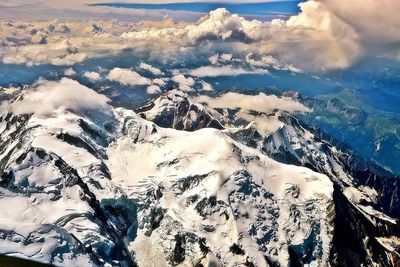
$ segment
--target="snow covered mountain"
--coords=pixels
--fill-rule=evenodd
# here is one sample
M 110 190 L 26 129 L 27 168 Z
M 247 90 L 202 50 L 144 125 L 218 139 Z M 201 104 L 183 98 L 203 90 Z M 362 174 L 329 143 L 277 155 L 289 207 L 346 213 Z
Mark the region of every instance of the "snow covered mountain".
M 190 106 L 196 105 L 201 114 L 205 114 L 220 121 L 227 133 L 236 140 L 248 146 L 253 147 L 272 158 L 283 163 L 306 167 L 320 173 L 327 175 L 333 183 L 334 187 L 333 199 L 335 204 L 335 215 L 333 241 L 330 253 L 330 264 L 337 266 L 369 266 L 375 264 L 387 266 L 397 266 L 399 262 L 400 244 L 398 239 L 400 232 L 398 221 L 400 217 L 400 189 L 398 185 L 400 179 L 367 159 L 362 158 L 357 156 L 343 144 L 341 144 L 322 131 L 303 125 L 294 117 L 278 109 L 269 114 L 252 111 L 247 111 L 259 118 L 270 119 L 272 123 L 277 117 L 281 124 L 278 129 L 271 133 L 265 134 L 262 128 L 251 120 L 247 121 L 243 119 L 242 110 L 238 109 L 218 109 L 218 112 L 198 103 L 193 98 L 188 101 L 186 97 L 180 98 L 174 93 L 170 93 L 149 102 L 148 106 L 153 107 L 146 111 L 144 115 L 154 118 L 151 114 L 163 113 L 167 110 L 171 110 L 170 105 L 162 105 L 160 99 L 175 97 L 174 106 L 187 106 L 181 110 L 188 110 Z M 193 124 L 193 115 L 189 112 L 170 117 L 173 122 L 177 117 L 188 124 Z M 286 95 L 297 99 L 299 95 L 288 92 Z
M 316 130 L 307 128 L 290 115 L 282 111 L 260 115 L 279 120 L 280 128 L 267 134 L 251 121 L 247 121 L 234 109 L 212 109 L 179 91 L 169 91 L 135 111 L 112 107 L 106 97 L 72 80 L 64 78 L 60 81 L 39 83 L 35 88 L 0 107 L 0 253 L 60 266 L 330 266 L 379 265 L 396 266 L 399 262 L 398 193 L 397 178 L 375 166 L 366 164 Z

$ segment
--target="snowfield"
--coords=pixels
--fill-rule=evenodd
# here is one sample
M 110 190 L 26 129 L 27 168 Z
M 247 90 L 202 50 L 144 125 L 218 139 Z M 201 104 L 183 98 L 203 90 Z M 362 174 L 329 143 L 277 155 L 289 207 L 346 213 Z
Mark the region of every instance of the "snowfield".
M 192 132 L 163 128 L 141 118 L 135 112 L 109 106 L 103 97 L 71 80 L 63 80 L 42 85 L 11 104 L 2 118 L 24 120 L 1 132 L 3 143 L 15 141 L 18 148 L 4 151 L 1 156 L 4 170 L 0 200 L 1 232 L 0 246 L 2 253 L 65 266 L 115 264 L 128 265 L 132 263 L 126 258 L 134 259 L 139 266 L 151 266 L 151 256 L 155 266 L 175 265 L 188 266 L 213 262 L 229 266 L 252 263 L 258 266 L 268 266 L 266 258 L 285 267 L 290 261 L 290 254 L 309 250 L 309 264 L 320 265 L 327 262 L 332 238 L 332 185 L 329 178 L 305 168 L 278 163 L 265 155 L 234 140 L 223 130 L 207 128 Z M 123 246 L 130 255 L 115 255 L 119 245 Z M 39 103 L 45 103 L 40 110 L 32 110 Z M 67 88 L 68 96 L 58 93 Z M 88 99 L 99 100 L 92 102 L 88 105 Z M 133 214 L 122 214 L 129 210 Z
M 274 134 L 265 136 L 258 146 L 252 146 L 239 137 L 252 126 L 236 129 L 223 127 L 223 116 L 177 91 L 172 91 L 137 111 L 115 108 L 108 104 L 108 99 L 92 90 L 72 80 L 65 78 L 57 82 L 41 82 L 36 88 L 4 106 L 0 121 L 0 170 L 2 174 L 0 182 L 0 253 L 63 266 L 291 266 L 297 264 L 308 266 L 328 266 L 333 248 L 335 209 L 333 181 L 349 185 L 353 179 L 332 162 L 336 159 L 330 154 L 325 154 L 311 132 L 292 126 L 280 127 Z M 300 162 L 316 163 L 312 160 L 319 159 L 321 174 L 304 167 L 280 163 L 269 156 L 288 158 L 288 152 Z M 347 190 L 345 194 L 358 195 L 357 202 L 366 197 L 360 190 Z M 357 207 L 360 212 L 376 214 L 371 206 Z M 386 217 L 385 221 L 396 224 L 396 220 Z M 297 154 L 302 147 L 304 159 Z

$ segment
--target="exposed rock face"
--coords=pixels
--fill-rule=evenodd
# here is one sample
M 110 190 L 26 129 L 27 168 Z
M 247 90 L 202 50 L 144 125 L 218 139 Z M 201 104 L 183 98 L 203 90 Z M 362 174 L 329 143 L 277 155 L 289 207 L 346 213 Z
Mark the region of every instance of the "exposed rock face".
M 0 116 L 0 215 L 0 253 L 17 256 L 61 266 L 302 266 L 350 265 L 351 261 L 363 264 L 379 263 L 394 266 L 398 261 L 397 220 L 388 216 L 392 211 L 375 192 L 386 193 L 372 179 L 363 180 L 344 163 L 343 153 L 326 142 L 319 139 L 290 116 L 281 116 L 285 126 L 265 137 L 253 128 L 229 130 L 223 126 L 228 119 L 177 91 L 172 91 L 152 101 L 135 112 L 109 106 L 104 110 L 89 109 L 81 112 L 66 110 L 58 111 L 50 116 L 38 116 L 34 114 L 16 114 L 10 110 Z M 354 250 L 348 252 L 344 239 L 346 230 L 354 232 L 348 245 Z
M 331 252 L 330 261 L 332 265 L 350 266 L 378 264 L 388 266 L 396 266 L 400 252 L 397 240 L 400 235 L 398 220 L 400 216 L 399 209 L 400 205 L 399 201 L 400 189 L 398 185 L 400 177 L 397 177 L 366 159 L 358 157 L 354 153 L 322 131 L 308 127 L 289 114 L 277 111 L 273 114 L 259 114 L 277 117 L 284 124 L 276 131 L 264 136 L 256 128 L 252 126 L 237 130 L 230 134 L 236 139 L 249 146 L 257 148 L 277 161 L 306 167 L 330 177 L 335 186 L 334 200 L 336 208 L 334 243 Z M 221 124 L 242 125 L 249 122 L 244 122 L 235 117 L 236 110 L 219 110 L 218 118 L 223 114 L 230 114 L 221 120 Z M 391 240 L 391 245 L 387 246 L 382 240 Z M 386 235 L 391 237 L 386 239 Z
M 187 95 L 177 90 L 173 90 L 155 99 L 150 100 L 147 104 L 136 110 L 139 115 L 145 119 L 152 121 L 161 127 L 172 128 L 179 130 L 193 131 L 205 128 L 212 128 L 221 129 L 223 128 L 217 117 L 223 118 L 216 112 L 206 108 L 202 105 L 198 103 L 194 103 Z
M 286 114 L 282 119 L 287 125 L 263 139 L 260 146 L 265 153 L 282 162 L 305 166 L 330 176 L 335 185 L 336 221 L 334 245 L 332 252 L 332 264 L 341 266 L 368 265 L 377 264 L 387 266 L 395 265 L 398 257 L 397 253 L 389 250 L 377 240 L 389 236 L 399 236 L 400 230 L 398 223 L 399 213 L 399 189 L 397 185 L 400 179 L 364 159 L 359 158 L 344 148 L 340 144 L 332 145 L 335 141 L 330 139 L 327 135 L 315 129 L 306 129 L 294 118 Z

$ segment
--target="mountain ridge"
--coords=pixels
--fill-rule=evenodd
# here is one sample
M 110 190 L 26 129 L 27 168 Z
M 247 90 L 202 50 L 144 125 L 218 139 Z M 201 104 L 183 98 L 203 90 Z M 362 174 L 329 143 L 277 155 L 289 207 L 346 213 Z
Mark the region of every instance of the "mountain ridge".
M 18 99 L 1 118 L 1 201 L 18 206 L 17 210 L 1 210 L 9 215 L 7 220 L 2 220 L 0 244 L 1 253 L 18 256 L 56 265 L 87 266 L 107 265 L 118 266 L 170 265 L 175 266 L 195 265 L 250 266 L 290 266 L 309 264 L 349 265 L 352 261 L 369 264 L 373 262 L 395 266 L 398 261 L 397 242 L 398 231 L 397 220 L 377 210 L 374 188 L 361 188 L 329 143 L 322 142 L 290 115 L 279 112 L 264 115 L 274 116 L 286 124 L 273 133 L 264 136 L 251 121 L 243 128 L 243 117 L 236 126 L 233 117 L 238 111 L 230 110 L 231 116 L 227 117 L 180 92 L 169 92 L 151 101 L 136 112 L 106 105 L 87 87 L 80 91 L 99 100 L 98 106 L 70 109 L 62 102 L 52 114 L 15 113 L 13 105 L 21 105 Z M 344 235 L 337 226 L 347 220 L 351 222 L 351 229 L 361 235 L 375 237 L 365 245 L 362 237 L 356 237 L 349 254 L 339 249 Z M 243 130 L 254 134 L 253 143 L 247 143 Z M 69 240 L 65 249 L 60 249 L 60 240 Z M 294 165 L 305 165 L 326 174 L 320 174 L 302 166 Z M 9 224 L 14 221 L 23 221 L 17 228 Z M 73 88 L 76 84 L 63 80 Z M 48 232 L 39 229 L 48 226 Z M 63 231 L 61 235 L 52 232 Z

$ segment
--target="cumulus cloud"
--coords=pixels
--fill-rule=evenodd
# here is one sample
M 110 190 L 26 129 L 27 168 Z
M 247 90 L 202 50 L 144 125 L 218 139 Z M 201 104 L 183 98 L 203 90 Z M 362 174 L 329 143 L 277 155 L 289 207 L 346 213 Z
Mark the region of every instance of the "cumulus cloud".
M 166 80 L 167 82 L 168 78 L 155 78 L 154 80 L 153 78 L 153 82 L 152 80 L 153 84 L 155 84 L 161 86 L 165 86 L 166 84 Z
M 115 54 L 129 47 L 134 48 L 135 44 L 124 41 L 119 35 L 124 31 L 133 25 L 111 21 L 98 23 L 105 32 L 100 34 L 85 31 L 85 29 L 93 23 L 78 21 L 63 23 L 56 21 L 35 21 L 31 22 L 19 21 L 9 23 L 4 21 L 0 21 L 0 47 L 0 58 L 3 63 L 10 64 L 23 64 L 32 65 L 49 64 L 65 66 L 70 66 L 84 61 L 89 58 L 111 55 Z M 47 44 L 37 44 L 31 40 L 32 34 L 37 35 L 40 34 L 46 36 Z M 50 27 L 55 30 L 44 30 Z M 137 43 L 137 47 L 142 46 Z
M 163 74 L 161 70 L 150 65 L 142 62 L 139 66 L 139 68 L 142 68 L 140 69 L 146 70 L 150 72 L 155 75 L 161 75 Z
M 271 55 L 288 64 L 310 70 L 324 70 L 347 67 L 359 57 L 361 53 L 358 35 L 354 29 L 330 11 L 325 4 L 311 0 L 300 4 L 301 13 L 286 20 L 274 20 L 270 23 L 253 20 L 249 20 L 234 14 L 230 14 L 226 9 L 218 9 L 201 19 L 196 24 L 192 24 L 179 28 L 164 28 L 158 29 L 150 28 L 123 34 L 123 38 L 162 40 L 170 43 L 181 42 L 178 46 L 193 45 L 207 41 L 223 41 L 232 46 L 231 51 L 245 51 L 260 55 Z M 215 65 L 219 62 L 231 60 L 231 53 L 225 53 L 221 56 L 210 56 L 211 63 Z
M 216 54 L 209 57 L 209 60 L 212 65 L 216 65 L 220 63 L 224 63 L 229 62 L 233 60 L 233 55 L 229 53 L 225 53 L 221 54 Z
M 185 28 L 188 39 L 194 42 L 201 39 L 211 39 L 215 38 L 223 40 L 239 40 L 244 42 L 251 41 L 254 37 L 253 32 L 261 27 L 262 27 L 263 23 L 259 21 L 255 20 L 250 21 L 243 18 L 235 14 L 231 14 L 225 9 L 216 9 L 218 10 L 211 11 L 209 16 L 197 25 L 190 25 Z
M 291 113 L 301 113 L 310 111 L 309 109 L 299 102 L 287 97 L 278 97 L 274 95 L 267 95 L 263 93 L 259 93 L 258 95 L 246 95 L 234 92 L 230 92 L 215 98 L 207 96 L 201 95 L 196 98 L 196 100 L 207 105 L 209 107 L 214 109 L 218 108 L 239 109 L 234 115 L 237 120 L 243 120 L 254 127 L 262 135 L 266 135 L 277 130 L 284 125 L 279 119 L 279 113 L 273 114 L 275 110 L 283 111 Z M 253 111 L 259 112 L 262 114 L 253 114 Z M 248 125 L 242 125 L 247 127 Z
M 151 80 L 142 76 L 136 72 L 130 69 L 116 68 L 114 68 L 108 73 L 107 78 L 108 80 L 120 83 L 120 84 L 128 86 L 143 85 L 149 85 L 151 84 Z
M 345 68 L 351 65 L 354 61 L 358 59 L 361 53 L 361 47 L 358 35 L 355 29 L 350 26 L 347 22 L 338 17 L 322 2 L 311 0 L 300 4 L 301 12 L 285 21 L 277 19 L 271 22 L 271 31 L 277 35 L 271 45 L 265 44 L 260 50 L 273 53 L 283 60 L 298 66 L 312 70 L 323 70 L 341 68 Z
M 16 87 L 10 86 L 12 87 L 5 87 L 7 88 L 0 87 L 0 92 L 6 95 L 11 95 L 20 90 L 22 88 Z
M 194 79 L 190 77 L 187 77 L 181 74 L 179 74 L 174 76 L 173 75 L 172 80 L 177 83 L 186 85 L 191 86 L 193 86 L 195 83 Z
M 36 89 L 30 91 L 21 99 L 12 103 L 9 109 L 17 114 L 33 114 L 38 117 L 51 117 L 56 113 L 70 111 L 82 114 L 86 112 L 95 110 L 101 113 L 105 113 L 110 112 L 111 108 L 108 103 L 110 101 L 106 96 L 101 95 L 89 88 L 80 84 L 76 81 L 66 78 L 64 78 L 59 81 L 40 81 Z
M 67 76 L 72 76 L 76 74 L 76 71 L 72 68 L 68 68 L 64 70 L 64 75 Z
M 146 92 L 149 94 L 154 94 L 161 93 L 161 90 L 159 86 L 155 85 L 151 85 L 148 87 L 147 88 Z
M 286 20 L 276 19 L 270 22 L 246 19 L 238 15 L 231 14 L 225 9 L 218 9 L 194 22 L 184 22 L 176 23 L 170 20 L 159 22 L 124 23 L 115 21 L 97 22 L 95 28 L 92 22 L 75 22 L 71 23 L 51 22 L 38 22 L 15 25 L 3 22 L 0 26 L 2 30 L 0 40 L 0 58 L 5 63 L 34 65 L 38 64 L 71 65 L 82 62 L 89 58 L 111 55 L 130 49 L 152 60 L 158 60 L 162 63 L 189 59 L 193 59 L 193 52 L 204 55 L 216 66 L 231 64 L 236 60 L 258 67 L 265 66 L 297 72 L 300 69 L 307 71 L 323 71 L 348 67 L 358 60 L 365 57 L 387 57 L 395 59 L 400 57 L 400 36 L 398 15 L 400 8 L 400 2 L 396 0 L 377 1 L 373 0 L 348 0 L 345 5 L 340 0 L 309 0 L 300 4 L 301 12 Z M 140 67 L 149 71 L 156 75 L 160 75 L 157 69 L 143 62 Z
M 214 98 L 207 96 L 200 96 L 196 98 L 200 102 L 205 103 L 211 108 L 223 108 L 251 110 L 259 112 L 268 113 L 276 109 L 282 110 L 290 113 L 303 112 L 307 112 L 311 110 L 299 102 L 287 97 L 280 97 L 273 95 L 267 95 L 263 93 L 259 93 L 258 95 L 246 95 L 234 92 L 230 92 L 221 96 Z
M 150 38 L 153 39 L 164 39 L 170 41 L 179 41 L 184 43 L 193 45 L 202 40 L 223 40 L 250 42 L 254 39 L 258 38 L 258 30 L 261 30 L 266 24 L 256 20 L 248 20 L 236 14 L 230 14 L 230 12 L 223 8 L 220 8 L 210 12 L 210 14 L 202 18 L 195 24 L 189 24 L 183 27 L 167 28 L 150 28 L 142 29 L 138 31 L 128 32 L 121 35 L 125 38 L 144 39 Z
M 97 81 L 101 80 L 101 77 L 99 73 L 95 72 L 85 71 L 87 72 L 84 72 L 83 76 L 87 78 L 92 81 Z
M 303 71 L 302 70 L 294 66 L 289 64 L 285 64 L 281 62 L 272 56 L 270 55 L 266 55 L 258 56 L 258 58 L 255 58 L 253 54 L 251 53 L 250 53 L 246 55 L 245 60 L 246 62 L 252 66 L 257 67 L 270 67 L 279 70 L 286 70 L 291 71 L 295 73 L 300 73 Z
M 219 55 L 217 54 L 211 56 L 210 55 L 209 60 L 212 65 L 214 65 L 218 64 L 219 59 Z
M 300 4 L 301 12 L 285 21 L 278 19 L 274 20 L 270 23 L 253 20 L 247 20 L 239 16 L 230 14 L 227 10 L 219 9 L 211 12 L 209 16 L 200 19 L 198 23 L 174 30 L 170 29 L 156 29 L 134 32 L 125 36 L 139 39 L 149 34 L 153 38 L 172 40 L 173 36 L 179 40 L 191 44 L 208 40 L 223 40 L 231 42 L 241 42 L 241 46 L 232 47 L 232 51 L 238 48 L 253 52 L 258 55 L 271 55 L 286 64 L 308 70 L 316 71 L 342 68 L 346 68 L 362 57 L 380 54 L 394 58 L 399 54 L 399 44 L 400 39 L 398 13 L 400 9 L 400 3 L 395 0 L 378 1 L 372 0 L 363 1 L 353 0 L 346 1 L 346 5 L 337 0 L 310 0 Z M 214 65 L 219 59 L 214 55 L 210 59 Z
M 179 89 L 180 89 L 187 92 L 194 91 L 193 87 L 195 83 L 195 81 L 193 78 L 189 77 L 187 77 L 181 74 L 178 74 L 172 77 L 172 81 L 173 81 L 179 84 Z
M 400 34 L 399 30 L 400 24 L 399 16 L 400 6 L 400 2 L 396 0 L 387 0 L 381 1 L 369 0 L 359 1 L 355 0 L 347 1 L 345 6 L 340 0 L 332 0 L 330 1 L 324 0 L 323 3 L 330 12 L 347 23 L 358 33 L 361 40 L 368 45 L 383 45 L 387 48 L 389 48 L 388 44 L 396 45 L 396 49 L 400 48 L 396 44 L 400 39 Z
M 202 89 L 204 91 L 212 91 L 214 90 L 211 84 L 208 83 L 204 81 L 201 81 Z
M 208 77 L 229 76 L 235 76 L 247 74 L 266 74 L 269 72 L 266 70 L 260 69 L 246 70 L 240 67 L 236 67 L 228 65 L 226 66 L 205 66 L 197 68 L 197 69 L 190 70 L 187 72 L 193 76 L 200 77 Z
M 28 66 L 44 64 L 50 64 L 62 66 L 70 66 L 82 62 L 88 58 L 88 54 L 79 51 L 82 43 L 73 42 L 69 40 L 63 40 L 55 43 L 51 42 L 46 45 L 30 44 L 19 46 L 9 46 L 3 47 L 0 51 L 3 63 L 8 64 L 27 64 Z

